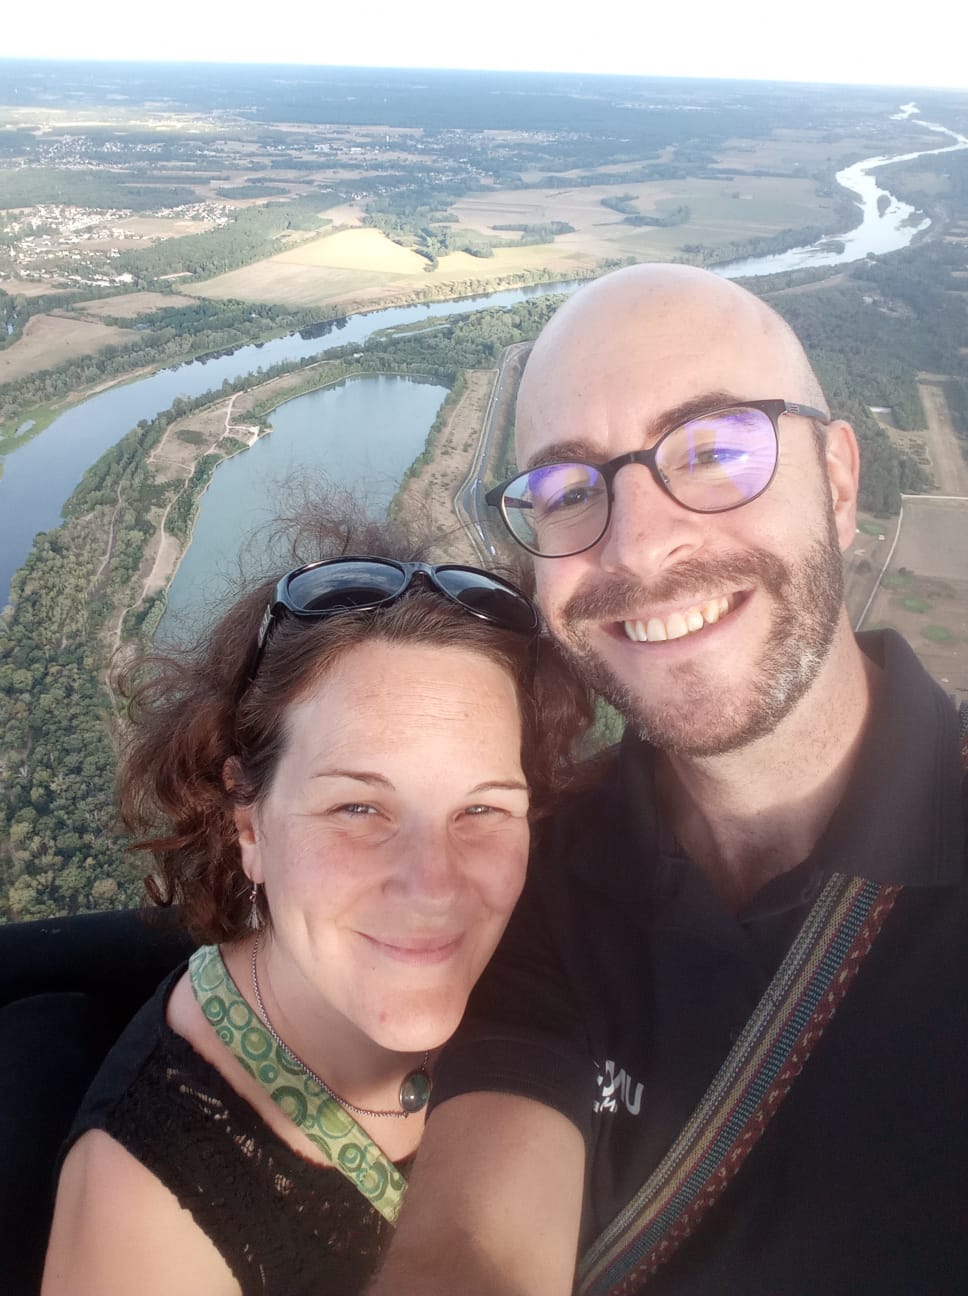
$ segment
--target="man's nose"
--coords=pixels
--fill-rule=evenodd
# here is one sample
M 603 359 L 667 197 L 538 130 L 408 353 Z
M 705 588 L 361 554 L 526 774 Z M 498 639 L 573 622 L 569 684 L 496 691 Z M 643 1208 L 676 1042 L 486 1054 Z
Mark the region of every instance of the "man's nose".
M 610 524 L 600 546 L 600 563 L 605 571 L 639 579 L 656 575 L 668 566 L 692 555 L 701 545 L 701 516 L 684 508 L 659 484 L 648 466 L 634 463 L 621 467 L 613 482 L 613 497 Z

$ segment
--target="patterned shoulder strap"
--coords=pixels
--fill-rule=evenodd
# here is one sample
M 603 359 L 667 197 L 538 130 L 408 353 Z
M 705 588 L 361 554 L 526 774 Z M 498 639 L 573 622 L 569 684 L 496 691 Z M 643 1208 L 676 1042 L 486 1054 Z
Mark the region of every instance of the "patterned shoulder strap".
M 639 1291 L 690 1234 L 735 1175 L 789 1091 L 845 994 L 901 889 L 834 874 L 813 905 L 798 936 L 720 1070 L 684 1129 L 651 1177 L 590 1248 L 578 1266 L 577 1296 L 628 1296 Z
M 203 1013 L 222 1042 L 279 1107 L 324 1153 L 332 1165 L 342 1173 L 389 1223 L 395 1223 L 407 1184 L 401 1173 L 356 1121 L 285 1055 L 270 1036 L 229 975 L 217 946 L 205 946 L 196 950 L 189 963 L 190 984 Z

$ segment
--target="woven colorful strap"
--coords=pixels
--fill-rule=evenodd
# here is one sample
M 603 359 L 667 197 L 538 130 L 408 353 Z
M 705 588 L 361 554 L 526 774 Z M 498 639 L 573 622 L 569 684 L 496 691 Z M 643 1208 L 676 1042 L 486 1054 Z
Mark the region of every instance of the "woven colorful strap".
M 654 1173 L 583 1257 L 578 1270 L 577 1296 L 628 1296 L 639 1291 L 691 1233 L 740 1168 L 785 1097 L 838 1006 L 901 889 L 834 874 L 814 904 L 798 936 L 723 1065 L 684 1129 Z
M 405 1178 L 357 1122 L 279 1048 L 230 977 L 217 946 L 204 946 L 195 951 L 189 963 L 190 983 L 199 1005 L 221 1041 L 284 1112 L 324 1153 L 329 1160 L 391 1224 L 395 1223 L 406 1187 Z

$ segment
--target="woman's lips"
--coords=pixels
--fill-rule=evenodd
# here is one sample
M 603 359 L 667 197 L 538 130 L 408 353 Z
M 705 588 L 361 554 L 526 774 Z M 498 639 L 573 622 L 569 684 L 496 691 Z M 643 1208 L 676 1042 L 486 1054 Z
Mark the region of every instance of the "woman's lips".
M 428 937 L 398 936 L 378 937 L 361 931 L 362 938 L 384 956 L 399 962 L 418 965 L 433 965 L 447 961 L 456 952 L 463 940 L 463 932 L 450 936 L 434 936 Z

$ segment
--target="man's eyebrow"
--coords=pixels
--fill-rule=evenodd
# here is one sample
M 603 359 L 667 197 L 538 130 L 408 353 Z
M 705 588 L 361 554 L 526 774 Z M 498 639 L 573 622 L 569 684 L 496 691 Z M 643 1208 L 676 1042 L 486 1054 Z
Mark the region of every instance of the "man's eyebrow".
M 652 428 L 643 428 L 643 443 L 656 439 L 667 431 L 703 414 L 720 409 L 743 405 L 748 398 L 739 397 L 734 393 L 719 389 L 705 392 L 662 412 Z M 567 461 L 590 462 L 602 462 L 606 457 L 601 448 L 590 441 L 577 438 L 546 445 L 531 457 L 525 466 L 524 472 L 549 464 Z

